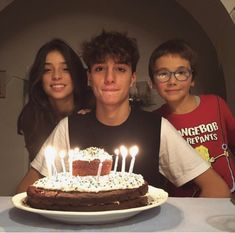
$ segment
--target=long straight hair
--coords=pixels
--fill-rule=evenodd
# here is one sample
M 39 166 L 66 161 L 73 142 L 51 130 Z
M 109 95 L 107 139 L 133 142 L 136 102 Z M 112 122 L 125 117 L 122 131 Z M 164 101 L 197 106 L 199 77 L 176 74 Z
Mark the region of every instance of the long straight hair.
M 51 123 L 56 119 L 54 119 L 52 107 L 49 101 L 48 97 L 43 88 L 42 82 L 42 78 L 44 73 L 45 62 L 47 54 L 53 51 L 59 51 L 64 58 L 71 76 L 74 88 L 73 94 L 75 106 L 74 105 L 75 109 L 80 109 L 84 107 L 86 95 L 87 87 L 87 78 L 86 71 L 79 57 L 75 51 L 64 41 L 60 39 L 56 38 L 43 45 L 38 51 L 29 73 L 28 102 L 22 110 L 18 118 L 17 127 L 18 133 L 23 134 L 22 122 L 26 108 L 30 108 L 33 112 L 32 112 L 35 122 L 35 131 L 41 120 L 42 122 L 46 118 L 50 118 Z M 45 118 L 45 114 L 47 115 Z

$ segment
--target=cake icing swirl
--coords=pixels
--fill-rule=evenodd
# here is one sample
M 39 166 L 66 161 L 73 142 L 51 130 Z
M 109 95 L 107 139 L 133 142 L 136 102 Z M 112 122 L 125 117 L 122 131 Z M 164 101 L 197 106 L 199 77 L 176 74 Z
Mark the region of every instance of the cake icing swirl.
M 78 150 L 78 151 L 74 153 L 74 158 L 72 159 L 76 160 L 91 161 L 97 159 L 102 160 L 100 161 L 108 160 L 112 160 L 112 155 L 111 155 L 105 151 L 103 150 L 105 149 L 94 147 L 90 147 L 83 150 Z
M 57 175 L 50 177 L 45 177 L 36 181 L 33 185 L 36 187 L 47 189 L 56 190 L 61 190 L 67 192 L 73 191 L 88 192 L 96 192 L 112 190 L 125 189 L 130 189 L 137 188 L 144 184 L 144 180 L 142 175 L 138 174 L 130 173 L 112 172 L 108 175 L 100 176 L 99 177 L 95 176 L 72 176 L 68 173 L 58 173 Z

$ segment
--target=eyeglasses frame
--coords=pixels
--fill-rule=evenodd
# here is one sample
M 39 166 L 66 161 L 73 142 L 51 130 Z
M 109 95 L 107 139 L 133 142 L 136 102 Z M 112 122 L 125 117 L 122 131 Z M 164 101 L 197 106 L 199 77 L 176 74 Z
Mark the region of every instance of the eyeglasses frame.
M 155 79 L 160 82 L 163 83 L 165 83 L 169 81 L 172 77 L 173 74 L 176 80 L 182 82 L 180 81 L 185 81 L 189 79 L 192 75 L 193 74 L 193 70 L 191 69 L 185 68 L 185 71 L 186 69 L 189 73 L 189 76 L 184 79 L 186 80 L 180 80 L 176 77 L 176 73 L 180 71 L 180 70 L 173 71 L 167 70 L 165 71 L 169 72 L 170 75 L 166 81 L 161 81 L 160 79 L 156 78 L 155 77 L 155 76 L 160 70 L 155 71 L 153 74 L 154 79 Z

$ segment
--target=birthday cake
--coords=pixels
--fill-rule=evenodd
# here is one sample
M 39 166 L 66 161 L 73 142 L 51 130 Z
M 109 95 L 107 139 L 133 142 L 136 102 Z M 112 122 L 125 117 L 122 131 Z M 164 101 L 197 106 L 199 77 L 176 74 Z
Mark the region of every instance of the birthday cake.
M 27 204 L 35 208 L 52 210 L 75 211 L 94 211 L 124 209 L 148 205 L 148 200 L 146 194 L 148 190 L 148 186 L 141 175 L 117 172 L 115 174 L 111 172 L 109 175 L 100 176 L 98 180 L 96 176 L 71 176 L 67 173 L 60 173 L 52 177 L 47 177 L 40 179 L 28 188 L 27 193 Z
M 80 153 L 79 157 L 76 157 L 73 162 L 73 172 L 63 172 L 55 174 L 50 177 L 45 177 L 36 181 L 33 185 L 29 186 L 27 190 L 27 195 L 26 202 L 30 207 L 41 209 L 67 211 L 101 211 L 110 210 L 125 209 L 143 206 L 148 204 L 147 191 L 148 193 L 148 185 L 142 175 L 129 172 L 121 172 L 111 171 L 112 161 L 111 164 L 109 155 L 105 152 L 97 148 L 88 148 Z M 87 162 L 86 165 L 81 166 L 80 162 Z M 101 152 L 95 155 L 94 156 L 94 151 Z M 94 160 L 99 161 L 99 163 L 94 163 Z M 95 172 L 91 172 L 94 168 Z

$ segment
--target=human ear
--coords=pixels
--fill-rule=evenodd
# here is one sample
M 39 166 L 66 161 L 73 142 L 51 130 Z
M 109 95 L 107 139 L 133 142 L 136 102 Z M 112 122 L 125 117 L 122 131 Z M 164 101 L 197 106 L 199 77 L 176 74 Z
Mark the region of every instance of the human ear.
M 136 73 L 135 71 L 132 75 L 131 80 L 130 87 L 134 86 L 134 85 L 136 82 Z
M 155 85 L 154 85 L 153 81 L 149 78 L 147 78 L 147 83 L 150 90 L 153 89 Z
M 195 81 L 193 81 L 195 80 L 191 81 L 190 87 L 194 87 L 195 85 Z

